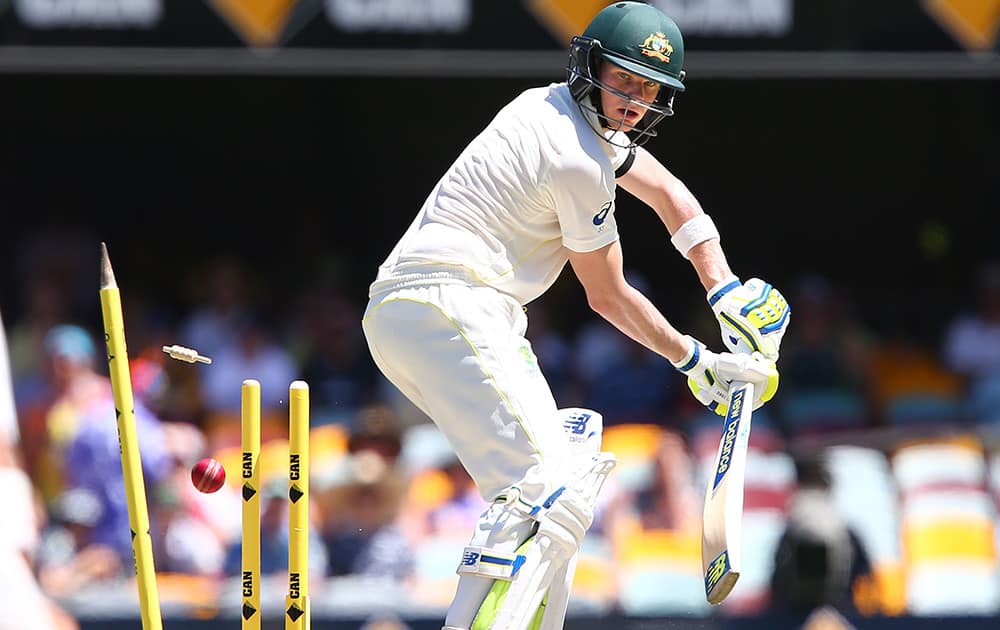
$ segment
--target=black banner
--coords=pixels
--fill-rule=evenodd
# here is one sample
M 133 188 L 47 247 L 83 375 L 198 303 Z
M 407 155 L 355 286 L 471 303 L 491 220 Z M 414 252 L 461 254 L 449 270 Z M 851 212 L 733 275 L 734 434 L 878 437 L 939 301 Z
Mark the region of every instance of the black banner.
M 0 0 L 0 48 L 14 46 L 63 46 L 201 48 L 238 47 L 265 48 L 535 51 L 561 49 L 607 1 L 599 0 L 29 0 Z M 711 51 L 789 51 L 921 52 L 996 49 L 1000 22 L 1000 0 L 842 0 L 835 2 L 811 0 L 649 0 L 679 22 L 689 49 Z

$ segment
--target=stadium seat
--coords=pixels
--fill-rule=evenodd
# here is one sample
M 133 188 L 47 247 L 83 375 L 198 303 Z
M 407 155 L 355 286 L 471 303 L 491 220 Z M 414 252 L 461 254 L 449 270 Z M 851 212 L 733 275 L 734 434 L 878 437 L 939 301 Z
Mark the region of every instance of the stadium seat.
M 614 561 L 613 548 L 609 540 L 602 536 L 590 531 L 585 538 L 579 554 L 567 616 L 598 615 L 608 614 L 618 603 L 618 582 L 617 569 Z
M 907 584 L 907 597 L 908 613 L 917 616 L 957 616 L 996 615 L 998 608 L 998 594 L 1000 588 L 995 567 L 987 566 L 980 562 L 941 562 L 911 570 Z
M 624 491 L 633 490 L 649 482 L 657 450 L 660 446 L 664 429 L 658 425 L 648 424 L 620 424 L 605 427 L 602 442 L 602 450 L 612 452 L 618 461 L 613 474 L 619 488 Z
M 640 617 L 683 616 L 703 617 L 710 615 L 711 609 L 705 598 L 703 582 L 699 575 L 686 571 L 664 567 L 651 567 L 649 568 L 636 568 L 623 572 L 621 590 L 619 597 L 622 610 L 627 615 Z
M 780 398 L 781 419 L 786 434 L 797 436 L 823 434 L 864 428 L 868 423 L 866 404 L 863 398 L 853 393 L 835 390 L 789 392 Z
M 900 615 L 905 609 L 905 571 L 900 543 L 900 512 L 898 491 L 887 455 L 879 449 L 850 445 L 840 445 L 827 448 L 823 453 L 831 478 L 831 491 L 835 507 L 858 537 L 870 560 L 873 580 L 855 584 L 854 600 L 863 614 Z
M 899 500 L 896 484 L 887 456 L 880 450 L 856 446 L 835 446 L 827 449 L 824 453 L 831 478 L 833 500 L 838 511 L 859 536 L 875 567 L 882 565 L 889 567 L 898 566 L 901 561 L 899 538 L 900 527 Z
M 418 542 L 414 548 L 414 563 L 413 578 L 410 582 L 410 596 L 415 605 L 427 607 L 433 609 L 446 610 L 454 594 L 458 579 L 456 571 L 462 550 L 469 541 L 468 536 L 460 538 L 451 536 L 430 536 Z
M 762 613 L 769 602 L 771 577 L 774 571 L 776 553 L 779 539 L 784 531 L 786 522 L 784 510 L 745 508 L 742 524 L 742 570 L 739 580 L 731 593 L 720 607 L 720 613 L 729 616 L 748 616 Z
M 993 373 L 975 380 L 971 385 L 966 410 L 966 414 L 968 418 L 978 424 L 984 424 L 995 425 L 1000 424 L 1000 373 Z
M 699 532 L 681 533 L 664 530 L 648 530 L 631 534 L 624 540 L 616 542 L 616 558 L 621 577 L 619 600 L 621 609 L 626 615 L 645 616 L 707 616 L 711 609 L 705 598 L 700 556 L 700 536 Z
M 905 499 L 908 494 L 932 489 L 983 490 L 986 484 L 986 461 L 982 446 L 977 438 L 970 436 L 957 436 L 952 438 L 919 440 L 901 444 L 892 457 L 893 474 Z
M 943 397 L 952 397 L 961 395 L 963 388 L 961 378 L 945 368 L 934 354 L 922 348 L 904 343 L 887 343 L 880 346 L 874 353 L 872 360 L 872 392 L 879 405 L 883 407 L 890 401 L 913 395 L 931 395 Z
M 904 561 L 907 568 L 907 606 L 910 613 L 921 615 L 994 614 L 1000 611 L 1000 573 L 997 568 L 996 507 L 989 490 L 985 457 L 981 444 L 974 437 L 957 437 L 945 440 L 912 442 L 901 446 L 893 457 L 893 470 L 901 490 L 902 503 L 901 508 Z
M 929 393 L 914 393 L 895 397 L 886 402 L 883 411 L 883 415 L 886 422 L 891 425 L 908 425 L 917 423 L 954 425 L 964 420 L 965 414 L 962 401 L 958 396 Z
M 783 513 L 795 486 L 795 465 L 791 456 L 784 452 L 765 452 L 752 445 L 748 449 L 744 481 L 744 510 L 773 510 Z

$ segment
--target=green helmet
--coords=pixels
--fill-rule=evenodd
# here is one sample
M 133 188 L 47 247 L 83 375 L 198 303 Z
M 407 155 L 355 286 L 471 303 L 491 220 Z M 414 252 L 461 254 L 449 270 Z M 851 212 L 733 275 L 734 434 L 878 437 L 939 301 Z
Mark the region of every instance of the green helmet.
M 634 74 L 663 85 L 654 103 L 642 103 L 648 108 L 641 124 L 628 133 L 635 145 L 657 134 L 652 128 L 665 117 L 673 114 L 673 102 L 677 92 L 684 91 L 684 47 L 682 35 L 676 23 L 656 7 L 641 2 L 627 1 L 613 3 L 600 11 L 591 21 L 581 36 L 574 37 L 571 43 L 567 79 L 572 95 L 581 105 L 595 112 L 601 119 L 608 121 L 601 110 L 599 94 L 594 88 L 616 92 L 598 80 L 598 59 L 610 62 Z
M 607 7 L 596 15 L 583 33 L 583 37 L 597 40 L 600 44 L 601 57 L 643 77 L 683 91 L 682 70 L 684 55 L 684 46 L 681 32 L 673 20 L 654 7 L 640 2 L 618 2 Z

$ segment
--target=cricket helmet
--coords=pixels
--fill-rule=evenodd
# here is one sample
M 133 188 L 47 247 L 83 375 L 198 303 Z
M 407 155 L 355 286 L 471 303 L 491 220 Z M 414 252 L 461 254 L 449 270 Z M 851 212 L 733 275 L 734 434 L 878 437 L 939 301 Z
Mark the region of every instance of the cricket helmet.
M 567 72 L 567 81 L 572 95 L 581 106 L 594 112 L 605 126 L 613 125 L 628 128 L 624 121 L 611 119 L 603 113 L 600 102 L 600 90 L 606 91 L 648 108 L 645 117 L 627 132 L 633 144 L 641 144 L 657 134 L 653 127 L 666 117 L 673 115 L 673 102 L 677 92 L 684 91 L 684 47 L 682 35 L 676 23 L 657 8 L 640 1 L 615 2 L 601 10 L 591 21 L 582 35 L 572 38 Z M 601 83 L 598 77 L 600 62 L 610 62 L 634 74 L 661 84 L 657 97 L 651 102 L 642 101 Z

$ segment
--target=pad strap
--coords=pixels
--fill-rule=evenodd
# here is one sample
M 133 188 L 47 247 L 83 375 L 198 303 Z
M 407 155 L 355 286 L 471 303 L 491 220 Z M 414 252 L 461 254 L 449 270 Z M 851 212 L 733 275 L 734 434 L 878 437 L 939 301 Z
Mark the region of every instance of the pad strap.
M 520 554 L 505 552 L 478 546 L 468 546 L 464 549 L 462 559 L 456 571 L 459 575 L 466 574 L 507 581 L 512 581 L 525 561 L 525 556 Z

